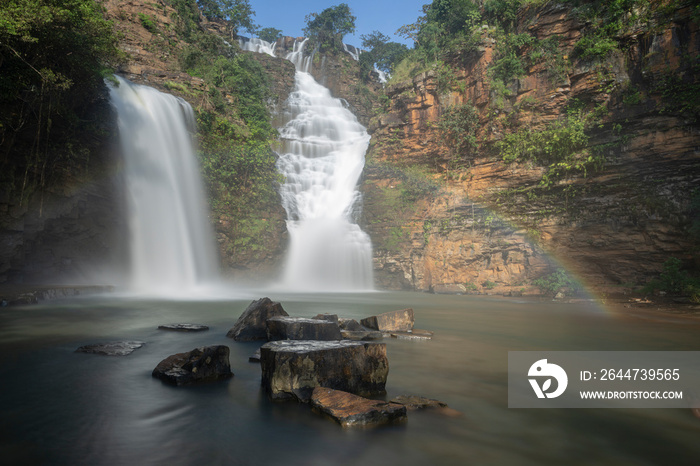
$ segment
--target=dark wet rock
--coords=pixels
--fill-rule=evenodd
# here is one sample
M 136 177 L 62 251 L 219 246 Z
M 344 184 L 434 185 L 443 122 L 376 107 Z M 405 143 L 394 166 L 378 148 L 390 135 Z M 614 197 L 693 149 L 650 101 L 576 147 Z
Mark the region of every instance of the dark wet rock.
M 360 324 L 360 323 L 353 319 L 344 319 L 340 318 L 338 323 L 341 330 L 354 331 L 362 331 L 367 329 Z
M 344 341 L 314 341 L 287 340 L 270 342 L 261 347 L 262 384 L 269 396 L 275 400 L 295 399 L 307 403 L 315 386 L 321 386 L 341 390 L 364 396 L 383 395 L 389 369 L 385 343 L 379 343 Z
M 162 325 L 158 326 L 158 329 L 165 330 L 177 331 L 186 332 L 194 332 L 205 331 L 210 330 L 208 326 L 198 324 L 182 323 L 176 324 L 170 324 Z
M 260 348 L 258 348 L 255 352 L 254 354 L 249 357 L 249 362 L 258 363 L 260 363 L 261 353 Z
M 366 327 L 384 332 L 403 331 L 405 332 L 413 329 L 414 321 L 414 313 L 413 309 L 410 308 L 406 309 L 393 311 L 374 316 L 369 317 L 361 320 L 361 324 Z
M 341 330 L 341 334 L 343 339 L 347 340 L 360 341 L 366 341 L 379 340 L 383 339 L 383 333 L 376 330 L 365 329 L 363 330 L 353 331 L 345 330 Z
M 406 407 L 397 403 L 372 400 L 346 392 L 317 386 L 313 391 L 310 399 L 313 409 L 329 416 L 345 427 L 367 427 L 406 421 Z
M 173 385 L 188 385 L 228 378 L 232 376 L 229 359 L 229 347 L 222 345 L 196 348 L 189 352 L 174 354 L 160 362 L 152 372 L 153 376 Z
M 253 302 L 246 308 L 237 321 L 227 334 L 227 336 L 237 341 L 267 340 L 267 326 L 266 322 L 269 318 L 277 316 L 288 316 L 287 312 L 283 309 L 280 303 L 271 301 L 268 297 Z
M 111 356 L 125 356 L 130 354 L 137 349 L 145 345 L 145 343 L 140 341 L 118 341 L 112 342 L 86 345 L 78 348 L 76 352 L 90 353 Z
M 286 340 L 320 340 L 324 341 L 341 340 L 342 338 L 338 324 L 332 321 L 311 319 L 300 317 L 290 317 L 278 316 L 267 319 L 267 336 L 269 341 Z
M 425 330 L 415 329 L 409 332 L 391 332 L 390 335 L 393 338 L 401 339 L 422 340 L 430 340 L 433 336 L 433 332 Z
M 339 324 L 339 320 L 338 315 L 334 314 L 329 314 L 325 313 L 327 314 L 320 314 L 316 315 L 313 319 L 327 321 L 335 323 L 337 325 Z

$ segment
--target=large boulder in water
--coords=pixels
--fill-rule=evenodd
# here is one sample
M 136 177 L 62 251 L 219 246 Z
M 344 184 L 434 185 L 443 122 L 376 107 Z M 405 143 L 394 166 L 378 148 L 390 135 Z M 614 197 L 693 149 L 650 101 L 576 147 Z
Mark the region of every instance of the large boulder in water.
M 267 340 L 267 320 L 272 317 L 279 316 L 288 316 L 288 314 L 282 307 L 280 303 L 271 300 L 266 297 L 253 302 L 246 308 L 237 321 L 227 334 L 227 336 L 237 341 Z
M 385 344 L 354 341 L 311 341 L 287 340 L 267 343 L 261 347 L 262 385 L 270 397 L 275 400 L 296 399 L 303 402 L 308 402 L 314 388 L 318 386 L 346 391 L 357 395 L 370 396 L 384 394 L 389 369 Z
M 208 382 L 232 377 L 229 359 L 229 347 L 222 345 L 196 348 L 189 352 L 174 354 L 160 362 L 152 372 L 152 376 L 174 385 L 187 385 L 204 382 Z
M 412 308 L 394 311 L 393 311 L 374 316 L 369 317 L 361 320 L 361 324 L 366 327 L 384 332 L 402 331 L 407 332 L 412 330 L 414 325 L 414 312 Z
M 404 405 L 391 402 L 372 400 L 342 391 L 321 387 L 317 387 L 312 391 L 311 404 L 314 410 L 322 412 L 334 419 L 344 427 L 366 427 L 405 421 L 407 417 L 407 410 Z
M 268 340 L 272 341 L 281 340 L 321 340 L 325 341 L 336 340 L 341 340 L 342 336 L 337 322 L 299 317 L 280 316 L 272 317 L 267 320 L 267 332 Z

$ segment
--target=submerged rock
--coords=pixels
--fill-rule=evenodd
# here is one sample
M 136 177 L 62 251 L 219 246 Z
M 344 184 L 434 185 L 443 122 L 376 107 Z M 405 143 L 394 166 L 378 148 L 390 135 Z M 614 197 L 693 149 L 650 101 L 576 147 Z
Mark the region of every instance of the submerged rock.
M 393 311 L 374 316 L 368 317 L 361 320 L 361 324 L 366 327 L 384 332 L 401 331 L 409 331 L 413 329 L 414 321 L 414 313 L 413 309 L 410 308 L 406 309 Z
M 391 332 L 390 335 L 393 338 L 401 339 L 422 340 L 430 340 L 433 336 L 433 332 L 425 330 L 415 329 L 407 332 Z
M 222 345 L 196 348 L 189 352 L 174 354 L 160 362 L 152 372 L 152 376 L 174 385 L 187 385 L 218 380 L 232 377 L 229 359 L 229 347 Z
M 345 427 L 366 427 L 405 421 L 406 417 L 406 407 L 400 404 L 367 399 L 347 392 L 317 386 L 313 391 L 310 400 L 313 408 L 329 416 Z
M 253 302 L 246 308 L 237 321 L 227 334 L 227 336 L 237 341 L 244 341 L 263 340 L 267 339 L 267 320 L 272 317 L 279 316 L 288 316 L 287 312 L 283 309 L 280 303 L 272 301 L 266 297 Z
M 415 395 L 401 395 L 389 400 L 393 403 L 397 403 L 406 406 L 407 409 L 412 410 L 431 408 L 443 408 L 447 407 L 447 404 L 437 400 Z
M 314 388 L 319 386 L 341 390 L 364 396 L 371 396 L 385 393 L 385 385 L 389 369 L 385 343 L 377 343 L 346 341 L 313 341 L 288 340 L 271 342 L 262 346 L 261 353 L 262 385 L 270 397 L 276 400 L 296 399 L 307 403 Z
M 337 322 L 326 320 L 321 320 L 298 317 L 291 317 L 278 316 L 267 319 L 267 336 L 269 341 L 284 340 L 321 340 L 326 341 L 337 340 L 341 340 L 342 336 Z
M 393 403 L 397 403 L 405 406 L 410 411 L 425 409 L 430 409 L 444 416 L 451 417 L 461 417 L 462 413 L 449 407 L 446 403 L 433 399 L 412 395 L 401 395 L 389 400 Z
M 210 330 L 208 326 L 198 324 L 182 323 L 176 324 L 170 324 L 162 325 L 158 326 L 158 329 L 165 330 L 177 331 L 186 332 L 192 332 L 205 331 Z
M 145 345 L 145 343 L 140 341 L 116 341 L 118 342 L 113 342 L 85 345 L 76 349 L 76 352 L 90 353 L 111 356 L 125 356 L 130 354 L 137 349 Z

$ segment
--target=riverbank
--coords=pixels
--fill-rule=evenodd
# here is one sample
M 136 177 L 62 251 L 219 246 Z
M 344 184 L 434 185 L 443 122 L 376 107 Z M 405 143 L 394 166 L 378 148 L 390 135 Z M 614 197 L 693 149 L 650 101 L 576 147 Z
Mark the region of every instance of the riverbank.
M 108 285 L 64 285 L 60 286 L 46 285 L 4 284 L 0 286 L 0 307 L 35 304 L 41 301 L 74 296 L 101 293 L 114 291 L 114 286 Z

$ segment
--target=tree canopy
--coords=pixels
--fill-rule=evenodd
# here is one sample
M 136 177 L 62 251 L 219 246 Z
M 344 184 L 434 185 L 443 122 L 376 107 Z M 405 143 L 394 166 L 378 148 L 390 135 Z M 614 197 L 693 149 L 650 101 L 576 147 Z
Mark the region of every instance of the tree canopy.
M 319 13 L 312 13 L 306 16 L 306 26 L 303 30 L 306 36 L 319 46 L 322 51 L 333 49 L 342 50 L 343 38 L 345 34 L 351 34 L 355 32 L 355 25 L 356 17 L 352 15 L 350 8 L 345 2 L 328 8 Z
M 378 31 L 373 31 L 372 33 L 361 36 L 362 46 L 366 51 L 360 55 L 360 66 L 361 64 L 363 76 L 375 65 L 378 69 L 387 73 L 391 73 L 393 67 L 403 59 L 409 49 L 403 44 L 390 41 L 389 37 Z

